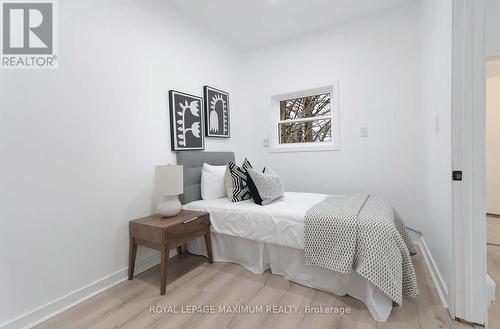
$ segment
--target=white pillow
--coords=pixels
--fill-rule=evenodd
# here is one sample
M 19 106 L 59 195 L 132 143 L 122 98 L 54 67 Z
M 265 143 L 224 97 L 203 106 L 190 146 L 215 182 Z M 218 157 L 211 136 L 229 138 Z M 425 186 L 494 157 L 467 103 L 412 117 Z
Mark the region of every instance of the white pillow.
M 201 195 L 203 200 L 211 200 L 226 197 L 226 191 L 224 182 L 224 178 L 226 166 L 213 166 L 206 163 L 203 163 L 201 178 Z

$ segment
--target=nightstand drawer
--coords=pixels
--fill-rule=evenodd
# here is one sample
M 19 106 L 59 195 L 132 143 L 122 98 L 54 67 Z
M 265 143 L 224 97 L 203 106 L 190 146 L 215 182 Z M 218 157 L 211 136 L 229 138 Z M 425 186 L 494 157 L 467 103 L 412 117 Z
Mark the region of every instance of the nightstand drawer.
M 130 235 L 134 238 L 148 241 L 152 243 L 163 244 L 164 240 L 163 231 L 160 229 L 140 223 L 131 223 L 130 228 Z
M 166 232 L 166 239 L 171 240 L 182 240 L 187 237 L 197 233 L 201 235 L 205 233 L 210 225 L 210 221 L 207 215 L 199 218 L 193 219 L 188 219 L 181 223 L 172 227 L 169 227 Z

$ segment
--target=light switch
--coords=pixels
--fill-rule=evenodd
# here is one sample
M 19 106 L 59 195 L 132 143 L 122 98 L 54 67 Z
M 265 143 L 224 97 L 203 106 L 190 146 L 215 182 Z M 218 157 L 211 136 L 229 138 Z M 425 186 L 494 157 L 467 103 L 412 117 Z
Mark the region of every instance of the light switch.
M 364 138 L 368 137 L 368 128 L 366 127 L 361 127 L 360 130 L 360 136 Z
M 439 114 L 436 114 L 434 117 L 434 122 L 435 132 L 438 133 L 439 133 L 440 129 L 440 119 Z
M 268 147 L 269 145 L 269 138 L 265 138 L 263 141 L 263 145 L 264 147 Z

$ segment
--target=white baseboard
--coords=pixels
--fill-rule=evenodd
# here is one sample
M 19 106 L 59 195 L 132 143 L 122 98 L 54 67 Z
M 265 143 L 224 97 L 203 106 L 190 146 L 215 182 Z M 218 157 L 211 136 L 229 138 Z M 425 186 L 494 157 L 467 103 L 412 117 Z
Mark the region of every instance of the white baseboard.
M 426 265 L 431 275 L 433 281 L 436 288 L 441 301 L 443 307 L 448 308 L 448 289 L 446 283 L 445 283 L 441 274 L 423 237 L 419 236 L 415 241 L 419 248 L 423 256 Z
M 127 280 L 128 278 L 128 266 L 118 271 L 113 273 L 94 282 L 33 310 L 27 313 L 0 325 L 0 329 L 20 329 L 31 328 L 57 315 L 114 286 Z M 141 273 L 160 263 L 159 252 L 152 255 L 136 262 L 135 274 Z M 178 254 L 174 248 L 170 253 L 170 257 Z

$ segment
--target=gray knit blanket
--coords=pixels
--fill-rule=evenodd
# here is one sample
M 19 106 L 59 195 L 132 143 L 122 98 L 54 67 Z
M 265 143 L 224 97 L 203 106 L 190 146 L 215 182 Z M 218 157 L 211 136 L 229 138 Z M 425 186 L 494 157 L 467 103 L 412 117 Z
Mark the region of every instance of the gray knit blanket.
M 305 265 L 316 266 L 347 274 L 352 270 L 370 282 L 400 306 L 404 297 L 415 297 L 418 293 L 416 277 L 410 255 L 416 254 L 416 250 L 403 221 L 397 212 L 389 203 L 384 200 L 366 195 L 332 195 L 310 208 L 305 215 L 304 243 L 305 247 Z

